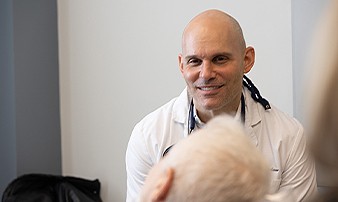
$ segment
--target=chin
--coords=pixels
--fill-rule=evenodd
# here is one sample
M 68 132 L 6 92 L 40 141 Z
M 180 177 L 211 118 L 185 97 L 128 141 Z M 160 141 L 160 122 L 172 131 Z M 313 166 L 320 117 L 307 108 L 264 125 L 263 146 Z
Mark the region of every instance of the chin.
M 212 102 L 213 103 L 209 102 L 208 102 L 206 103 L 205 103 L 201 106 L 206 110 L 217 110 L 221 108 L 221 107 L 220 103 L 216 102 L 218 103 Z

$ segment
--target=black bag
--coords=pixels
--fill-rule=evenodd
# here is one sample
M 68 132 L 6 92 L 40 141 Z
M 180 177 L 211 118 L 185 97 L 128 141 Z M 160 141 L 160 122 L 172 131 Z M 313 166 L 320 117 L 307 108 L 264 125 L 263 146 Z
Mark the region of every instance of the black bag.
M 102 202 L 100 195 L 100 183 L 98 179 L 94 180 L 89 180 L 81 178 L 75 177 L 66 177 L 54 175 L 38 174 L 27 174 L 19 177 L 12 181 L 7 187 L 3 194 L 2 198 L 2 202 Z

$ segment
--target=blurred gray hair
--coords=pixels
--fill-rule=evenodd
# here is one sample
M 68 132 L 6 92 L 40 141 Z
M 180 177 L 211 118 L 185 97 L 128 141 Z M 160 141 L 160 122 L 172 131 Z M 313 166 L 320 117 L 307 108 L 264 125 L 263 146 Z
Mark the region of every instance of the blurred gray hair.
M 242 125 L 231 117 L 225 116 L 220 116 L 209 121 L 205 128 L 199 130 L 177 144 L 173 148 L 166 157 L 166 165 L 175 169 L 174 183 L 168 195 L 167 201 L 191 201 L 198 202 L 211 201 L 215 202 L 219 201 L 236 202 L 252 202 L 261 200 L 267 192 L 270 178 L 269 173 L 269 169 L 265 160 L 262 155 L 245 134 Z
M 338 152 L 338 81 L 337 83 L 338 72 L 338 1 L 331 1 L 328 5 L 327 9 L 318 24 L 314 38 L 314 43 L 312 49 L 311 56 L 307 66 L 312 67 L 310 82 L 307 82 L 305 86 L 307 91 L 306 108 L 306 123 L 311 135 L 311 150 L 315 157 L 317 162 L 317 170 L 321 170 L 318 174 L 318 183 L 327 185 L 338 186 L 338 158 L 337 160 Z

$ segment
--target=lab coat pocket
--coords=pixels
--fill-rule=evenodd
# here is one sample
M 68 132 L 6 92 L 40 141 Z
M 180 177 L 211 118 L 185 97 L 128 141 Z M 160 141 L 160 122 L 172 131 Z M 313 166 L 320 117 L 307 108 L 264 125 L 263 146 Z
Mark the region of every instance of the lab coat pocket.
M 276 169 L 272 169 L 271 172 L 271 181 L 269 193 L 271 194 L 275 193 L 279 190 L 281 182 L 281 174 L 279 170 L 277 171 Z

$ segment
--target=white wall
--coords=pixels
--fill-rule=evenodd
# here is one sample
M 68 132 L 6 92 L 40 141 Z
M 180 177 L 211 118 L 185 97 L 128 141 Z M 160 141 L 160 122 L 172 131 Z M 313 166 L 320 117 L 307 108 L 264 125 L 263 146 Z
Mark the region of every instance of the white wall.
M 245 0 L 231 1 L 206 1 L 198 0 L 181 1 L 177 0 L 167 1 L 150 0 L 146 1 L 101 0 L 97 1 L 91 0 L 58 0 L 61 108 L 63 175 L 73 175 L 89 178 L 99 178 L 102 184 L 102 198 L 106 201 L 125 201 L 126 179 L 124 157 L 127 143 L 133 127 L 142 117 L 181 92 L 184 87 L 184 82 L 178 70 L 177 55 L 180 51 L 180 39 L 183 28 L 194 15 L 208 8 L 217 8 L 229 12 L 241 23 L 248 45 L 253 45 L 256 49 L 256 64 L 249 76 L 259 88 L 263 96 L 283 110 L 291 114 L 293 110 L 291 26 L 291 0 L 263 0 L 249 1 Z

